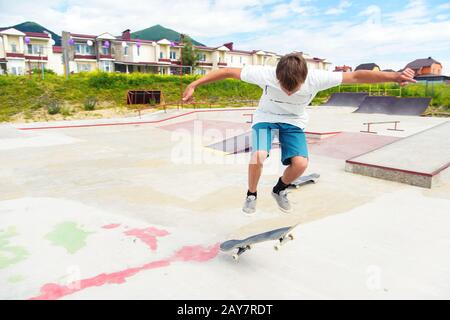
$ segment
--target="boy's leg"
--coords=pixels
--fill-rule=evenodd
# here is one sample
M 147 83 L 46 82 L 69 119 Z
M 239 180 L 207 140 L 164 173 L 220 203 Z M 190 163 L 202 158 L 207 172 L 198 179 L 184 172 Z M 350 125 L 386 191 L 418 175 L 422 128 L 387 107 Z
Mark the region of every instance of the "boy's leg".
M 276 200 L 281 210 L 287 212 L 291 212 L 291 207 L 287 197 L 286 188 L 294 181 L 305 171 L 308 163 L 308 154 L 306 138 L 304 132 L 300 128 L 287 124 L 280 124 L 280 134 L 279 138 L 282 151 L 282 163 L 288 166 L 285 170 L 282 177 L 280 177 L 276 185 L 274 186 L 272 194 Z
M 264 160 L 268 157 L 272 143 L 271 123 L 259 123 L 252 127 L 252 153 L 248 169 L 248 188 L 246 201 L 244 204 L 243 211 L 247 213 L 254 213 L 255 211 L 257 194 L 257 187 L 262 171 Z
M 257 191 L 257 187 L 260 177 L 262 173 L 263 163 L 265 159 L 266 159 L 268 155 L 268 151 L 257 151 L 252 154 L 248 169 L 248 190 L 252 193 L 256 193 Z
M 302 156 L 295 156 L 291 158 L 291 162 L 290 164 L 285 170 L 281 179 L 285 184 L 289 185 L 302 175 L 306 169 L 308 164 L 308 159 Z

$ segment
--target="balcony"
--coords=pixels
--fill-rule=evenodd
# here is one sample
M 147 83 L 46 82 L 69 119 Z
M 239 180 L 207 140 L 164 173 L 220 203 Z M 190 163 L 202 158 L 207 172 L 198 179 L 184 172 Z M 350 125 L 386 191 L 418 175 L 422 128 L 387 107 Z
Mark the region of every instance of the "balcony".
M 74 59 L 82 59 L 95 60 L 97 59 L 95 55 L 85 55 L 75 54 L 74 57 Z
M 43 61 L 47 61 L 48 59 L 48 57 L 46 56 L 40 55 L 42 56 L 36 55 L 25 55 L 25 59 L 30 60 Z
M 100 54 L 99 57 L 99 59 L 114 59 L 112 55 L 113 54 Z
M 158 61 L 161 62 L 170 64 L 171 63 L 171 59 L 161 58 L 159 58 Z
M 7 52 L 6 55 L 6 57 L 17 58 L 25 58 L 25 57 L 24 53 L 14 52 Z
M 226 67 L 227 65 L 227 63 L 225 62 L 218 62 L 218 66 L 221 67 Z
M 212 63 L 201 61 L 197 62 L 198 67 L 199 66 L 203 66 L 212 67 L 213 65 Z

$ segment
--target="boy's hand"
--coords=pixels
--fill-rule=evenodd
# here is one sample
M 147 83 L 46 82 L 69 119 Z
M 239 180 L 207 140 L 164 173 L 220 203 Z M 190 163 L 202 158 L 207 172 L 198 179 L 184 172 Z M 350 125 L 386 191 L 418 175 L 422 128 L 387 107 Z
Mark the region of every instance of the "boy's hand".
M 191 102 L 193 99 L 193 95 L 196 87 L 191 84 L 187 86 L 183 94 L 183 99 L 182 97 L 183 102 Z
M 412 69 L 408 68 L 399 73 L 398 76 L 397 81 L 402 87 L 407 85 L 409 83 L 415 83 L 418 81 L 414 80 L 415 73 Z

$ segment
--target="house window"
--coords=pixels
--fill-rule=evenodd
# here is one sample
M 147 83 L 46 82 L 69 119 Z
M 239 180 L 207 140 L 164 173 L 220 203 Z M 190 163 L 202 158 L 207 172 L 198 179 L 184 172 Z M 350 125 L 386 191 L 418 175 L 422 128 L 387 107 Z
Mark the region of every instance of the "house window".
M 23 68 L 21 67 L 11 67 L 10 72 L 11 70 L 11 74 L 15 75 L 19 75 L 23 74 Z
M 81 44 L 79 43 L 75 45 L 76 51 L 77 54 L 82 55 L 92 55 L 93 53 L 93 47 L 86 44 Z
M 230 57 L 230 62 L 233 63 L 233 56 Z
M 82 63 L 78 63 L 77 66 L 78 72 L 86 72 L 91 71 L 91 66 L 90 64 Z
M 17 51 L 17 45 L 15 44 L 11 44 L 11 51 L 14 53 L 18 52 Z
M 101 51 L 103 55 L 110 55 L 110 48 L 102 47 L 102 51 Z
M 122 49 L 124 49 L 124 56 L 127 56 L 128 54 L 129 48 L 130 47 L 126 46 Z
M 195 73 L 198 75 L 204 75 L 206 74 L 206 70 L 204 69 L 196 69 Z
M 163 59 L 164 57 L 164 56 L 163 52 L 160 52 L 160 57 L 158 58 Z
M 137 55 L 140 56 L 140 46 L 137 46 Z
M 207 61 L 206 60 L 206 54 L 204 53 L 199 53 L 197 56 L 198 61 L 203 62 Z
M 112 66 L 112 62 L 110 61 L 101 61 L 100 66 L 101 70 L 105 72 L 111 72 L 113 71 Z
M 43 45 L 36 45 L 28 44 L 27 46 L 27 50 L 28 54 L 43 54 L 44 49 Z
M 176 57 L 176 52 L 174 51 L 170 51 L 170 59 L 174 60 L 178 59 Z
M 240 59 L 240 64 L 242 64 L 243 60 L 241 56 Z

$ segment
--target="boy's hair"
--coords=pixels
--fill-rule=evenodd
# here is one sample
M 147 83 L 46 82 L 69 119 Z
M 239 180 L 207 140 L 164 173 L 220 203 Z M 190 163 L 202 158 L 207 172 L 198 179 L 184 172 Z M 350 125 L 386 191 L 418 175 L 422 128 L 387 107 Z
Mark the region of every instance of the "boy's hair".
M 305 60 L 300 53 L 292 53 L 286 55 L 281 58 L 277 65 L 276 70 L 276 76 L 280 83 L 283 88 L 289 91 L 293 91 L 295 89 L 301 84 L 305 82 L 308 72 L 307 64 Z

